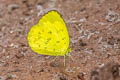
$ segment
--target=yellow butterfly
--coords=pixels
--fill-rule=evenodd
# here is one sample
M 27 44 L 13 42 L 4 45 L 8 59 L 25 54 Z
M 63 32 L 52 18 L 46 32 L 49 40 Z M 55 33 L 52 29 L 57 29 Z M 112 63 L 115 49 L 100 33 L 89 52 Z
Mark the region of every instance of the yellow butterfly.
M 34 25 L 30 30 L 28 34 L 28 37 L 27 37 L 29 45 L 33 51 L 39 54 L 45 55 L 58 56 L 64 56 L 65 59 L 65 55 L 66 55 L 70 56 L 68 55 L 70 51 L 71 53 L 71 48 L 69 46 L 70 41 L 69 40 L 69 36 L 66 25 L 64 21 L 60 15 L 57 11 L 51 10 L 53 11 L 50 11 L 43 16 L 42 17 L 39 21 L 38 24 Z

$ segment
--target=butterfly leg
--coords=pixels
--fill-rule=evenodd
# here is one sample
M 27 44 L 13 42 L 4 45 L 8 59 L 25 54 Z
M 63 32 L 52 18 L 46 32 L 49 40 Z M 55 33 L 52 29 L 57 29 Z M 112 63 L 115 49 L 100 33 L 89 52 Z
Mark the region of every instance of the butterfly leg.
M 68 55 L 72 61 L 74 61 L 71 55 L 70 54 Z
M 64 55 L 64 67 L 66 64 L 66 55 Z

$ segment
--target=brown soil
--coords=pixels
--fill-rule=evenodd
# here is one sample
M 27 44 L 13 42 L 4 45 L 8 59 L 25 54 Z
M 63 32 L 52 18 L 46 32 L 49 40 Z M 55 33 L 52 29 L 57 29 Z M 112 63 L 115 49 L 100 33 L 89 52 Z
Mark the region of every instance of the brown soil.
M 103 64 L 109 62 L 114 61 L 120 63 L 120 0 L 0 0 L 0 80 L 87 80 L 89 79 L 91 70 L 95 67 Z M 72 50 L 71 54 L 74 60 L 74 61 L 70 60 L 68 56 L 66 60 L 66 64 L 65 68 L 63 65 L 64 61 L 62 56 L 55 62 L 51 61 L 56 57 L 50 56 L 46 56 L 37 54 L 32 51 L 28 45 L 27 40 L 27 34 L 29 30 L 32 26 L 36 24 L 43 14 L 49 11 L 50 10 L 57 10 L 61 14 L 65 21 L 67 25 L 70 37 L 70 45 L 72 49 Z

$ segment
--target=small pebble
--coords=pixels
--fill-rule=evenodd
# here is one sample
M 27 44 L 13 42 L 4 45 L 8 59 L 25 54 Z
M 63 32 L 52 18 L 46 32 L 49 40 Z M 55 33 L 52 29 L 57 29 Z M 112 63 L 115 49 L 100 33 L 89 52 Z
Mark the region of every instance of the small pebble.
M 17 78 L 16 74 L 11 75 L 12 77 L 13 78 Z
M 23 3 L 26 3 L 28 1 L 26 0 L 22 0 Z
M 8 6 L 8 12 L 10 13 L 14 10 L 19 8 L 19 5 L 17 4 L 12 4 Z
M 83 73 L 79 73 L 77 76 L 79 80 L 84 80 L 84 74 Z
M 14 43 L 12 43 L 8 46 L 13 47 L 14 45 Z
M 47 0 L 37 0 L 39 5 L 43 5 Z
M 120 17 L 118 16 L 120 15 L 110 10 L 108 10 L 108 12 L 106 16 L 106 20 L 110 22 L 114 22 L 119 21 Z
M 3 49 L 2 51 L 3 55 L 6 51 L 6 49 Z
M 50 65 L 52 67 L 59 67 L 61 65 L 57 62 L 51 62 Z
M 0 80 L 5 80 L 5 78 L 1 76 L 0 75 Z
M 102 64 L 101 66 L 97 67 L 96 68 L 92 70 L 90 78 L 90 80 L 120 80 L 120 65 L 118 63 L 114 62 L 110 62 L 106 64 Z
M 86 18 L 82 18 L 81 20 L 80 18 L 80 22 L 85 22 L 86 20 Z
M 60 75 L 59 78 L 61 80 L 68 80 L 64 75 Z
M 9 76 L 8 74 L 6 80 L 11 79 L 12 79 L 12 75 L 9 74 Z

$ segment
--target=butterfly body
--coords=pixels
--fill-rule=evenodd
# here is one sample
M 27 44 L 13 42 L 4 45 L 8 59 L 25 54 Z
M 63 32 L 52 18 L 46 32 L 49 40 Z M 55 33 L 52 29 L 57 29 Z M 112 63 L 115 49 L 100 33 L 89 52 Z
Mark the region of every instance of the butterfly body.
M 69 48 L 69 36 L 66 25 L 64 21 L 60 15 L 57 11 L 50 11 L 42 17 L 39 21 L 38 24 L 34 25 L 30 30 L 28 34 L 28 37 L 27 37 L 29 45 L 30 45 L 31 49 L 35 52 L 39 54 L 46 55 L 57 56 L 61 56 L 68 55 L 68 54 L 71 50 L 71 48 Z

